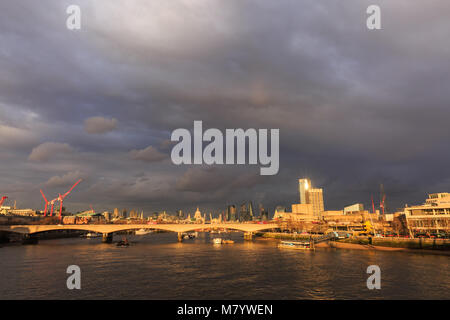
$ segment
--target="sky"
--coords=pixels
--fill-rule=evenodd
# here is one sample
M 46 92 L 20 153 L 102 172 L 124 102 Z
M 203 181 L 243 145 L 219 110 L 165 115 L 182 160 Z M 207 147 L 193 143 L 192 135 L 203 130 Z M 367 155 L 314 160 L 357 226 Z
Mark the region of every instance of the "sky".
M 216 213 L 225 209 L 227 204 L 262 203 L 272 215 L 275 206 L 299 203 L 298 178 L 309 177 L 315 187 L 324 188 L 325 209 L 337 210 L 356 202 L 371 207 L 371 195 L 379 202 L 381 182 L 387 194 L 387 205 L 391 210 L 423 202 L 429 193 L 450 191 L 450 173 L 447 169 L 450 157 L 448 120 L 450 116 L 450 2 L 446 0 L 415 1 L 393 0 L 230 0 L 112 1 L 17 0 L 0 2 L 0 195 L 6 195 L 20 207 L 44 209 L 40 189 L 50 198 L 66 191 L 77 179 L 84 179 L 65 200 L 64 205 L 71 211 L 88 210 L 91 203 L 96 211 L 125 208 L 148 212 L 179 209 L 192 213 L 198 205 L 202 211 Z M 171 160 L 171 132 L 178 128 L 192 129 L 194 120 L 202 120 L 204 128 L 280 129 L 280 169 L 276 176 L 260 176 L 259 165 L 174 165 Z M 66 28 L 67 6 L 77 4 L 81 10 L 81 30 L 70 30 Z M 381 9 L 381 31 L 366 28 L 367 6 L 377 4 Z

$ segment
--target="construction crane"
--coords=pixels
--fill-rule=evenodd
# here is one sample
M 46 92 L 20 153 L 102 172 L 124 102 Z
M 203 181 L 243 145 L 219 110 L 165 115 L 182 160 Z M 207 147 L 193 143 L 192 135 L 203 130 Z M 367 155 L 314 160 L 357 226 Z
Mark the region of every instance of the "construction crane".
M 49 202 L 44 194 L 42 190 L 40 190 L 40 192 L 44 200 L 45 204 L 44 213 L 44 218 L 47 214 L 48 204 Z
M 66 193 L 62 194 L 58 194 L 58 197 L 50 201 L 48 201 L 43 191 L 41 189 L 40 191 L 45 203 L 44 214 L 44 218 L 47 214 L 48 206 L 49 202 L 51 206 L 50 211 L 50 216 L 53 216 L 54 205 L 58 200 L 60 204 L 59 216 L 60 220 L 62 216 L 62 212 L 63 202 L 65 197 L 70 194 L 70 193 L 75 187 L 77 185 L 83 180 L 79 179 Z
M 65 197 L 70 194 L 70 193 L 74 188 L 77 185 L 83 180 L 81 179 L 79 179 L 66 193 L 62 195 L 60 193 L 57 199 L 60 203 L 59 218 L 60 220 L 62 217 L 62 212 L 63 202 Z
M 373 196 L 372 194 L 371 198 L 372 204 L 372 213 L 375 213 L 375 208 Z
M 385 211 L 385 202 L 386 196 L 384 193 L 382 200 L 380 204 L 380 208 L 382 209 L 382 213 L 384 217 Z
M 50 201 L 51 207 L 50 216 L 53 216 L 54 205 L 57 200 L 58 202 L 58 198 L 56 198 Z
M 380 209 L 382 209 L 383 216 L 385 214 L 386 208 L 386 194 L 384 189 L 384 185 L 382 184 L 380 184 Z
M 365 221 L 364 228 L 365 230 L 368 234 L 373 233 L 375 236 L 376 234 L 376 232 L 374 224 L 372 218 L 371 214 L 369 212 L 369 217 L 370 223 L 369 221 Z M 375 207 L 374 202 L 373 195 L 371 196 L 372 206 L 372 213 L 375 214 Z
M 0 208 L 2 206 L 4 202 L 8 197 L 7 196 L 3 196 L 0 201 Z

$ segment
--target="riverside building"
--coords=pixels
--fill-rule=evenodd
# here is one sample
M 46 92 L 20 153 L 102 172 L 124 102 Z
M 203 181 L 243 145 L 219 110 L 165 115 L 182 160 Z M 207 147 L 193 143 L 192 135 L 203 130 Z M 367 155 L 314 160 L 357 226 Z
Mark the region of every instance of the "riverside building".
M 424 204 L 410 207 L 406 206 L 404 210 L 408 227 L 411 233 L 415 234 L 420 233 L 450 233 L 450 193 L 434 193 L 429 195 Z
M 317 217 L 324 211 L 323 188 L 312 188 L 311 180 L 304 178 L 299 180 L 300 205 L 311 205 L 312 214 Z

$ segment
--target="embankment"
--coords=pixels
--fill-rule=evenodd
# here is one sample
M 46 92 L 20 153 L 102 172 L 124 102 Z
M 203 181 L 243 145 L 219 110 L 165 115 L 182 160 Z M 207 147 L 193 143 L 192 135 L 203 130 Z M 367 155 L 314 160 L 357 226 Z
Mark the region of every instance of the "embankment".
M 393 251 L 403 251 L 423 253 L 439 254 L 450 255 L 450 239 L 436 239 L 420 238 L 416 239 L 402 238 L 390 238 L 350 237 L 352 238 L 341 239 L 317 244 L 316 247 L 329 248 L 355 249 L 362 250 Z M 309 236 L 292 234 L 276 233 L 260 233 L 256 235 L 263 238 L 267 238 L 289 240 L 294 240 L 309 239 Z

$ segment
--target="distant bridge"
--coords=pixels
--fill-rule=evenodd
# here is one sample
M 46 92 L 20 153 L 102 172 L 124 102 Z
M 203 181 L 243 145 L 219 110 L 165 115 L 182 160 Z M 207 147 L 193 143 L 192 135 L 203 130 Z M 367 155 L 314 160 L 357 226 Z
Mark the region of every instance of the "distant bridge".
M 211 224 L 75 224 L 53 225 L 0 225 L 0 231 L 17 233 L 29 236 L 34 235 L 38 233 L 50 231 L 71 230 L 85 231 L 99 233 L 103 234 L 103 242 L 112 242 L 112 234 L 116 232 L 131 230 L 148 229 L 169 231 L 178 233 L 178 240 L 182 241 L 182 233 L 192 231 L 204 229 L 228 229 L 241 231 L 245 233 L 246 238 L 250 238 L 254 232 L 271 229 L 279 228 L 279 225 L 274 223 L 261 224 L 231 223 L 215 223 Z

